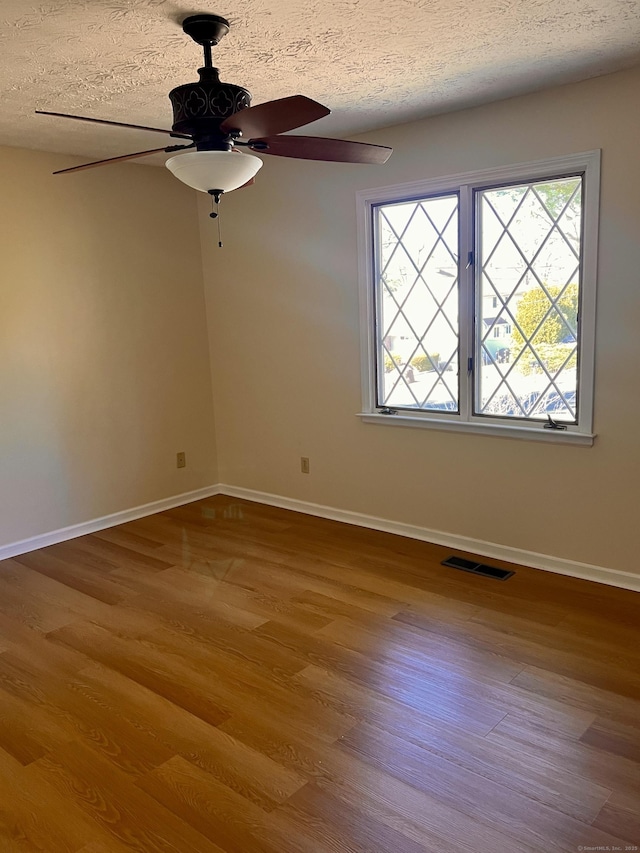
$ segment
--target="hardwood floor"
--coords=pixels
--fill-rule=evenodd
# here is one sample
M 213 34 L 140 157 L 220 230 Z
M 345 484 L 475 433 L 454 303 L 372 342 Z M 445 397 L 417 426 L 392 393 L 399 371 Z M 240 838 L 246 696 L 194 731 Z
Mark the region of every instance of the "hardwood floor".
M 191 853 L 540 853 L 544 851 L 637 850 L 640 845 L 640 658 L 637 594 L 520 567 L 504 584 L 440 566 L 448 549 L 220 496 L 0 562 L 0 850 L 93 853 L 134 850 Z

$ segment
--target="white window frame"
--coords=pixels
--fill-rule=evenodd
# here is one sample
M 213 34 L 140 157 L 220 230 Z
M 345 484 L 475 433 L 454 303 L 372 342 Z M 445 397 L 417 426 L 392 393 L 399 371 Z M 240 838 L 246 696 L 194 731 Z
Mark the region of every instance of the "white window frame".
M 437 429 L 552 442 L 592 445 L 595 437 L 593 430 L 597 268 L 601 150 L 594 150 L 567 156 L 360 191 L 356 194 L 357 202 L 362 381 L 362 410 L 358 415 L 365 423 Z M 389 415 L 376 406 L 376 336 L 375 332 L 377 289 L 375 278 L 373 212 L 376 205 L 450 193 L 459 193 L 460 246 L 459 277 L 460 286 L 459 363 L 462 367 L 473 353 L 473 310 L 475 270 L 464 263 L 473 248 L 473 195 L 475 190 L 502 183 L 528 182 L 583 172 L 583 225 L 578 382 L 580 393 L 578 424 L 567 424 L 564 430 L 545 429 L 542 423 L 507 422 L 503 419 L 472 415 L 473 382 L 460 384 L 460 413 L 401 410 Z

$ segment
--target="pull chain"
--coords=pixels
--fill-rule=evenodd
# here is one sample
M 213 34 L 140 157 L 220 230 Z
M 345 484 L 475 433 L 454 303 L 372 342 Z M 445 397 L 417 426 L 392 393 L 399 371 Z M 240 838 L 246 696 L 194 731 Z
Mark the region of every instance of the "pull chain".
M 217 219 L 218 233 L 218 247 L 222 248 L 223 246 L 221 234 L 221 222 L 219 212 L 219 205 L 223 190 L 210 190 L 207 192 L 211 195 L 212 201 L 212 211 L 210 214 L 210 218 Z

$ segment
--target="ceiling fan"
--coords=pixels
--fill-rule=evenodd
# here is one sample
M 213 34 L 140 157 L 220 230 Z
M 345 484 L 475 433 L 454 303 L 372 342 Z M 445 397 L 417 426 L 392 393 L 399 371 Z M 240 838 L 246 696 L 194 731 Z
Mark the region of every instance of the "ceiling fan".
M 182 23 L 182 30 L 204 49 L 204 67 L 199 69 L 199 81 L 176 87 L 169 94 L 173 109 L 173 124 L 170 130 L 39 110 L 39 114 L 166 134 L 185 142 L 114 157 L 60 170 L 53 174 L 64 174 L 162 152 L 170 153 L 195 149 L 170 158 L 165 164 L 175 176 L 191 187 L 210 194 L 217 202 L 222 194 L 250 184 L 263 162 L 260 158 L 239 150 L 245 148 L 257 153 L 304 159 L 382 165 L 392 153 L 392 148 L 347 140 L 305 136 L 280 135 L 308 124 L 329 114 L 328 108 L 302 95 L 296 95 L 266 102 L 252 107 L 250 93 L 242 87 L 220 81 L 218 70 L 212 63 L 212 49 L 229 30 L 229 21 L 212 13 L 188 16 Z

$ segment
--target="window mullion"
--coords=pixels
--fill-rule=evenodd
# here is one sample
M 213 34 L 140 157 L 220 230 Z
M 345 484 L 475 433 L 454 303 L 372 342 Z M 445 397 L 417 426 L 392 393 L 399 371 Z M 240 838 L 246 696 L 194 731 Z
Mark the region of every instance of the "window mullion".
M 469 360 L 474 358 L 473 342 L 474 312 L 474 275 L 475 263 L 469 263 L 474 249 L 472 197 L 472 190 L 470 186 L 461 186 L 459 198 L 459 308 L 459 408 L 461 420 L 470 420 L 473 409 L 473 379 L 475 370 L 469 371 Z

